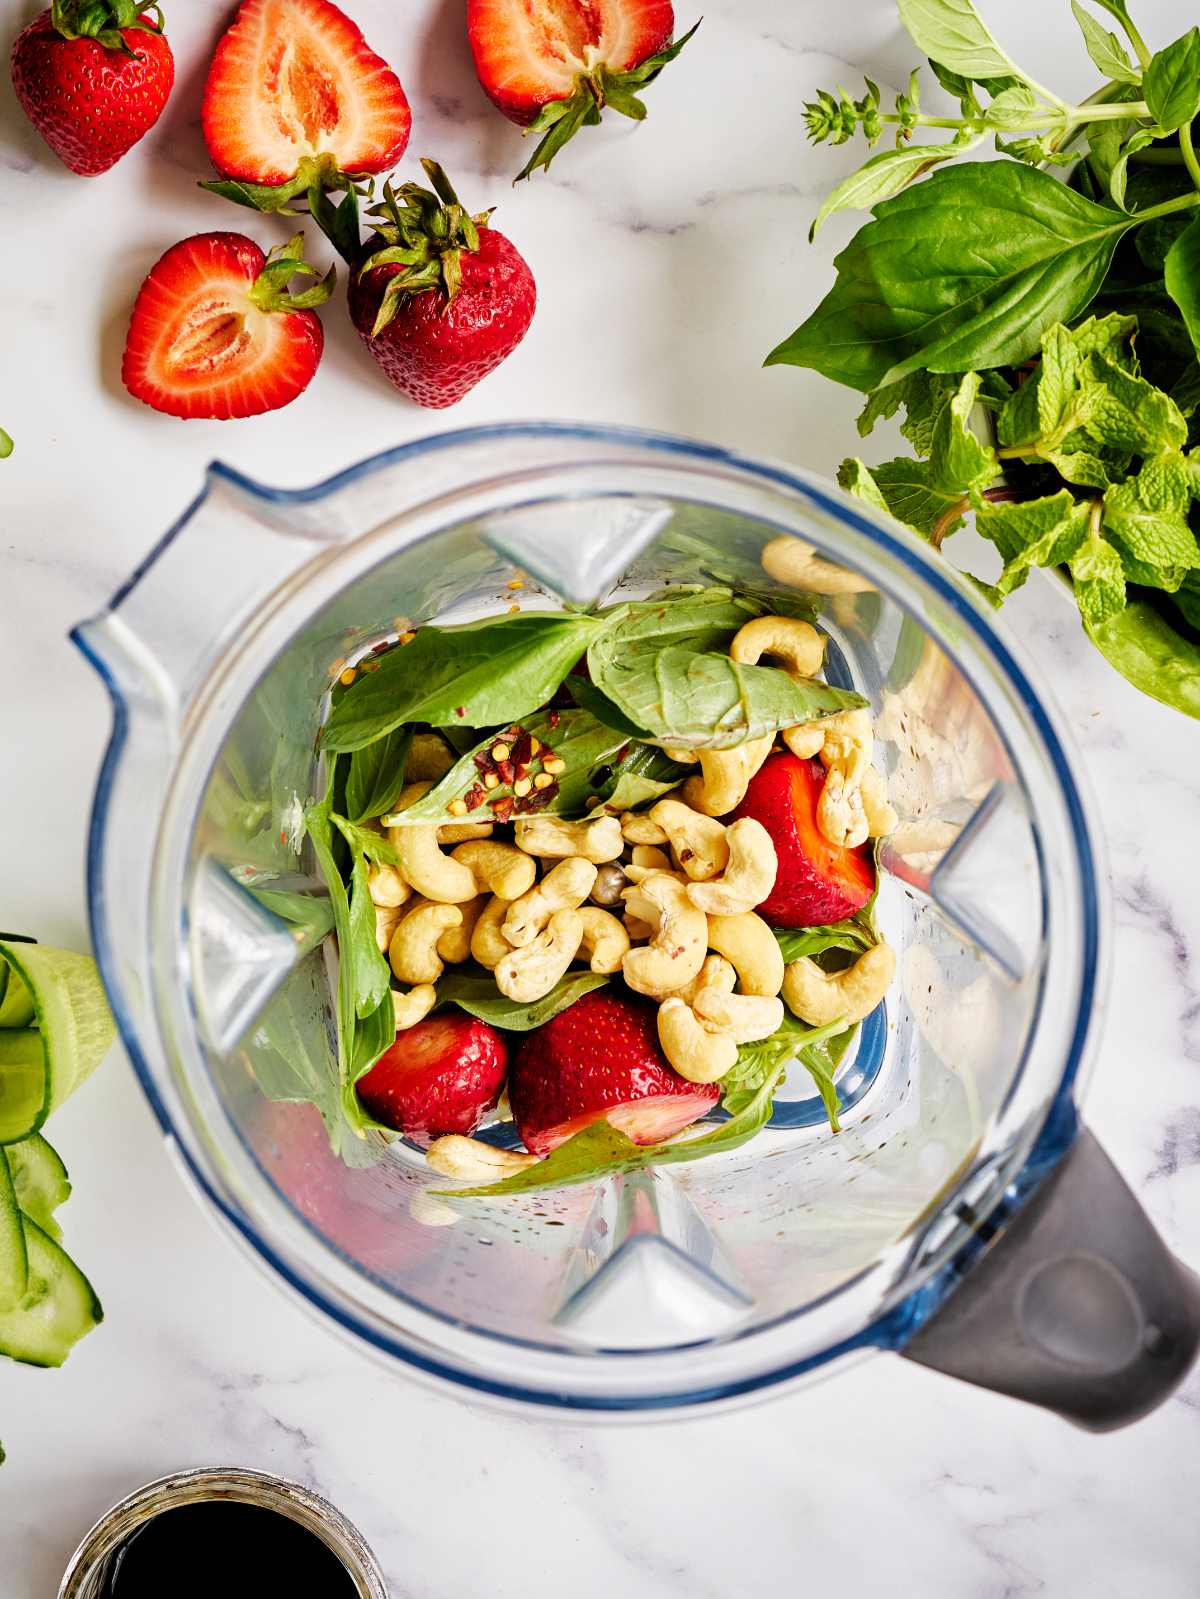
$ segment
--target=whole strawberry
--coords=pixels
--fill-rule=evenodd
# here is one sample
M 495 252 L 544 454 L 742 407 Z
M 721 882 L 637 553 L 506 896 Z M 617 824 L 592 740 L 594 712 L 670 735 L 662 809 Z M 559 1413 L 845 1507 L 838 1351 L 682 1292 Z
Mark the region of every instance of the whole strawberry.
M 421 163 L 436 192 L 408 183 L 396 191 L 386 184 L 384 202 L 372 210 L 381 247 L 373 250 L 350 280 L 349 309 L 356 328 L 390 382 L 418 403 L 434 409 L 455 404 L 514 350 L 527 331 L 536 307 L 536 286 L 527 264 L 509 240 L 489 226 L 490 211 L 471 217 L 461 205 L 442 168 L 427 159 Z
M 30 24 L 15 40 L 11 61 L 13 86 L 26 115 L 66 166 L 79 175 L 96 175 L 109 169 L 154 126 L 165 105 L 174 81 L 174 57 L 164 34 L 161 12 L 156 4 L 145 7 L 136 0 L 53 0 L 53 5 Z

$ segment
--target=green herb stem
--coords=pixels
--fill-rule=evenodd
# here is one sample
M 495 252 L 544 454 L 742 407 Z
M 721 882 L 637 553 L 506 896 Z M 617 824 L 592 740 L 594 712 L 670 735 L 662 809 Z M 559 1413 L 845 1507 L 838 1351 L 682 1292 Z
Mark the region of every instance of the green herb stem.
M 1178 129 L 1178 135 L 1180 150 L 1183 162 L 1197 190 L 1200 191 L 1200 166 L 1193 142 L 1191 124 L 1185 123 Z
M 1032 110 L 1019 126 L 998 128 L 988 120 L 986 111 L 976 118 L 941 117 L 924 114 L 902 115 L 898 113 L 879 112 L 879 120 L 885 124 L 901 124 L 907 129 L 914 127 L 963 130 L 973 133 L 999 132 L 1010 133 L 1051 129 L 1066 123 L 1068 129 L 1073 130 L 1090 122 L 1129 119 L 1136 120 L 1149 118 L 1149 109 L 1145 101 L 1113 102 L 1086 101 L 1078 105 Z

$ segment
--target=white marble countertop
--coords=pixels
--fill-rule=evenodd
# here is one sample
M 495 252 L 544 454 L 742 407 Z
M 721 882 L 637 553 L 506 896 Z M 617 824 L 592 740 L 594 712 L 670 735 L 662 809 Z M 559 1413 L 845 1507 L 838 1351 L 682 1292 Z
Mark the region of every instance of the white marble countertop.
M 462 0 L 349 0 L 373 45 L 397 65 L 414 106 L 413 155 L 436 155 L 473 206 L 492 204 L 539 279 L 539 313 L 521 350 L 450 415 L 440 419 L 395 396 L 362 354 L 339 299 L 326 313 L 327 359 L 312 389 L 292 408 L 248 423 L 178 425 L 130 401 L 118 378 L 130 298 L 157 253 L 187 232 L 243 227 L 268 243 L 285 227 L 229 208 L 193 188 L 206 169 L 197 116 L 205 60 L 228 8 L 224 0 L 167 6 L 179 82 L 159 128 L 110 175 L 85 182 L 54 163 L 1 83 L 0 417 L 18 445 L 0 471 L 0 921 L 55 943 L 85 945 L 84 838 L 92 786 L 109 727 L 105 694 L 64 633 L 102 603 L 196 492 L 205 464 L 216 456 L 267 482 L 295 486 L 439 426 L 535 415 L 644 423 L 829 470 L 853 442 L 854 397 L 809 374 L 758 365 L 822 294 L 852 222 L 835 220 L 814 249 L 804 240 L 816 195 L 851 164 L 852 151 L 812 153 L 803 139 L 802 101 L 831 80 L 901 82 L 915 58 L 887 0 L 715 0 L 689 52 L 650 90 L 650 122 L 584 135 L 548 176 L 511 190 L 521 140 L 477 90 L 462 31 Z M 1200 1435 L 1200 1376 L 1138 1428 L 1095 1440 L 1048 1416 L 883 1357 L 788 1398 L 700 1422 L 602 1430 L 494 1414 L 388 1375 L 302 1316 L 215 1233 L 179 1183 L 127 1063 L 117 1050 L 99 1078 L 57 1117 L 51 1132 L 73 1171 L 68 1242 L 102 1291 L 108 1319 L 57 1374 L 0 1364 L 0 1429 L 10 1458 L 0 1477 L 4 1599 L 48 1599 L 77 1536 L 111 1501 L 151 1476 L 191 1464 L 240 1462 L 292 1475 L 325 1491 L 364 1529 L 399 1595 L 436 1599 L 486 1592 L 502 1599 L 766 1595 L 798 1585 L 815 1593 L 921 1593 L 931 1598 L 1194 1596 L 1200 1559 L 1193 1472 Z M 1047 581 L 1034 581 L 1004 613 L 1067 714 L 1096 794 L 1114 879 L 1115 971 L 1087 1116 L 1175 1249 L 1200 1262 L 1200 881 L 1194 852 L 1200 729 L 1135 694 L 1101 664 Z M 1086 93 L 1089 72 L 1064 0 L 988 4 L 1009 47 L 1059 59 L 1065 84 Z M 1150 40 L 1165 43 L 1187 20 L 1179 0 L 1139 0 L 1137 16 Z M 36 0 L 0 0 L 0 36 L 8 40 L 36 9 Z

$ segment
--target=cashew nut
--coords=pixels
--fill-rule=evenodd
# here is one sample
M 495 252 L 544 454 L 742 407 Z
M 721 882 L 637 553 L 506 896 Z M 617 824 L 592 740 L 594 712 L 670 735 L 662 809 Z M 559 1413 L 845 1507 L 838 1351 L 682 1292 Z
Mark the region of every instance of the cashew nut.
M 583 936 L 583 919 L 579 910 L 559 910 L 552 915 L 546 928 L 524 947 L 512 950 L 495 966 L 494 973 L 497 986 L 506 997 L 524 1003 L 532 1002 L 548 993 L 565 973 L 578 952 Z
M 862 1020 L 876 1008 L 894 978 L 896 963 L 895 953 L 888 944 L 881 942 L 861 955 L 855 963 L 841 971 L 830 973 L 823 971 L 811 958 L 801 958 L 787 965 L 782 987 L 783 999 L 797 1017 L 813 1026 L 825 1026 L 842 1018 L 848 1025 Z
M 619 863 L 608 863 L 598 867 L 596 880 L 589 897 L 595 903 L 602 906 L 612 906 L 620 904 L 622 894 L 627 884 L 625 873 Z
M 475 897 L 478 892 L 473 874 L 463 865 L 444 854 L 439 846 L 437 824 L 398 825 L 388 827 L 388 837 L 399 858 L 398 870 L 401 877 L 427 900 L 444 903 L 461 903 Z M 410 789 L 404 789 L 397 810 L 406 808 L 403 802 Z M 429 785 L 414 785 L 411 789 L 424 791 Z
M 817 555 L 815 546 L 791 535 L 784 535 L 769 542 L 762 551 L 761 560 L 764 570 L 776 580 L 789 586 L 820 594 L 874 592 L 874 586 L 866 579 Z
M 712 1083 L 724 1076 L 736 1064 L 738 1049 L 732 1037 L 706 1029 L 689 1006 L 678 996 L 669 996 L 660 1004 L 657 1015 L 657 1026 L 659 1041 L 666 1059 L 679 1075 L 694 1083 Z
M 371 900 L 377 907 L 396 908 L 402 906 L 411 897 L 412 889 L 393 865 L 368 865 L 367 875 L 368 887 Z
M 455 763 L 455 759 L 448 746 L 440 735 L 433 733 L 416 733 L 412 738 L 405 767 L 405 774 L 410 782 L 425 780 L 435 782 L 451 770 Z
M 446 963 L 459 964 L 470 958 L 473 931 L 489 900 L 489 895 L 481 895 L 470 901 L 464 902 L 458 907 L 461 913 L 460 924 L 448 926 L 436 944 L 437 953 Z
M 655 845 L 634 845 L 631 861 L 624 866 L 624 873 L 629 883 L 638 883 L 652 872 L 666 872 L 674 874 L 674 867 L 669 855 Z
M 540 882 L 518 897 L 510 907 L 502 927 L 503 936 L 512 947 L 522 947 L 530 943 L 547 924 L 554 912 L 565 909 L 577 909 L 587 898 L 595 882 L 597 867 L 581 857 L 568 857 L 552 868 Z
M 375 916 L 376 942 L 381 952 L 386 955 L 390 946 L 391 938 L 402 916 L 402 906 L 385 906 L 375 905 Z
M 626 983 L 636 991 L 652 997 L 661 997 L 685 986 L 698 974 L 707 952 L 707 917 L 689 901 L 684 883 L 672 875 L 660 871 L 625 890 L 625 904 L 635 917 L 648 923 L 653 930 L 650 943 L 630 950 L 625 956 L 622 967 Z
M 709 915 L 739 915 L 750 911 L 768 897 L 774 885 L 777 872 L 777 857 L 773 841 L 764 826 L 753 818 L 743 817 L 729 825 L 726 831 L 728 862 L 724 872 L 717 878 L 688 885 L 687 893 L 692 903 Z
M 579 912 L 583 926 L 583 934 L 577 953 L 577 957 L 588 958 L 591 972 L 612 974 L 621 970 L 624 957 L 631 947 L 630 937 L 620 920 L 610 912 L 593 906 L 584 906 Z
M 470 947 L 473 958 L 490 971 L 510 952 L 512 947 L 502 933 L 501 928 L 512 902 L 500 896 L 493 896 L 485 905 L 472 930 Z
M 622 833 L 627 843 L 635 845 L 661 845 L 669 841 L 665 831 L 654 819 L 650 812 L 625 811 L 620 818 Z
M 757 618 L 741 626 L 728 651 L 734 661 L 745 664 L 756 664 L 764 654 L 787 662 L 788 674 L 795 679 L 812 679 L 822 666 L 826 640 L 808 623 L 799 619 L 770 615 Z
M 425 1018 L 433 1009 L 437 1001 L 436 989 L 431 983 L 417 985 L 405 993 L 395 989 L 391 990 L 397 1032 L 409 1029 Z
M 449 1135 L 433 1140 L 426 1151 L 426 1163 L 435 1172 L 455 1179 L 489 1183 L 536 1165 L 538 1158 L 529 1154 L 501 1149 L 476 1139 L 455 1135 Z
M 663 751 L 669 759 L 679 764 L 696 764 L 698 760 L 698 752 L 689 748 L 665 746 Z
M 773 745 L 774 735 L 768 735 L 759 739 L 747 740 L 731 749 L 717 750 L 703 749 L 699 751 L 702 776 L 689 778 L 683 786 L 682 797 L 687 804 L 709 816 L 718 817 L 732 811 L 742 800 L 751 779 L 764 762 Z
M 654 930 L 651 925 L 626 910 L 621 919 L 632 942 L 642 943 L 648 941 L 653 935 Z
M 453 844 L 476 839 L 485 839 L 491 837 L 494 824 L 483 822 L 476 823 L 463 822 L 439 824 L 437 833 L 439 844 Z
M 793 755 L 800 759 L 809 759 L 818 755 L 824 742 L 824 732 L 822 723 L 818 721 L 796 725 L 781 731 L 781 738 Z
M 777 997 L 766 997 L 732 994 L 713 988 L 704 988 L 697 993 L 692 1003 L 692 1009 L 702 1025 L 710 1030 L 729 1036 L 738 1044 L 764 1039 L 777 1032 L 783 1022 L 784 1012 L 783 1002 Z
M 570 821 L 550 816 L 518 817 L 515 822 L 515 837 L 517 846 L 528 854 L 556 858 L 579 856 L 596 864 L 617 860 L 624 848 L 620 820 L 614 815 L 605 815 L 589 821 Z
M 475 894 L 489 892 L 513 901 L 531 888 L 536 876 L 536 868 L 529 856 L 512 844 L 493 841 L 463 842 L 450 852 L 455 862 L 469 869 L 473 875 Z
M 900 821 L 888 798 L 886 777 L 876 767 L 868 766 L 863 774 L 861 786 L 861 798 L 867 824 L 868 836 L 873 838 L 886 837 L 894 832 Z
M 736 970 L 741 992 L 751 995 L 772 996 L 778 994 L 784 981 L 785 967 L 779 943 L 768 924 L 760 917 L 752 913 L 728 916 L 711 916 L 708 920 L 708 946 L 727 958 Z
M 865 707 L 828 718 L 820 756 L 827 773 L 817 805 L 817 825 L 823 836 L 833 844 L 853 848 L 863 844 L 868 836 L 868 825 L 861 790 L 864 775 L 869 766 L 873 740 L 870 716 Z
M 400 981 L 415 985 L 435 983 L 445 969 L 437 949 L 438 942 L 447 929 L 458 927 L 463 919 L 461 910 L 457 906 L 437 903 L 422 903 L 405 915 L 393 935 L 389 950 L 389 959 L 393 973 Z
M 652 808 L 650 815 L 669 841 L 682 870 L 693 880 L 702 881 L 715 876 L 725 868 L 729 856 L 724 825 L 677 799 L 663 798 Z
M 724 993 L 732 993 L 737 983 L 737 973 L 731 963 L 719 955 L 713 954 L 706 957 L 696 978 L 684 988 L 678 991 L 677 996 L 690 1006 L 694 1003 L 695 996 L 702 990 L 708 988 Z

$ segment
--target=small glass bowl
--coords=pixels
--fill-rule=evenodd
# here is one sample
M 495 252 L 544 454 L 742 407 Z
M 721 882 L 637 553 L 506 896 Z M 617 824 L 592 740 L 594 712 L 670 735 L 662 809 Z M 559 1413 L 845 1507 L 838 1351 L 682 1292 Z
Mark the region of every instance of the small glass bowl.
M 117 1552 L 135 1531 L 166 1510 L 204 1501 L 226 1499 L 281 1513 L 318 1537 L 339 1559 L 354 1582 L 360 1599 L 388 1599 L 387 1585 L 375 1556 L 357 1529 L 331 1503 L 298 1483 L 262 1472 L 240 1468 L 197 1468 L 159 1478 L 134 1491 L 107 1511 L 88 1532 L 73 1555 L 58 1591 L 58 1599 L 97 1599 Z

